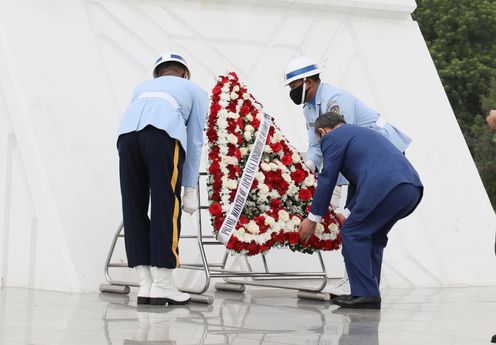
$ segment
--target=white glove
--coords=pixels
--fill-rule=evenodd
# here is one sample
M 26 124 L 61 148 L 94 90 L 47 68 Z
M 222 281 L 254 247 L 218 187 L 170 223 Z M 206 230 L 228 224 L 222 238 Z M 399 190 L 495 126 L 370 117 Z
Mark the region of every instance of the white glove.
M 191 215 L 192 214 L 198 209 L 198 200 L 196 196 L 196 188 L 190 187 L 185 187 L 184 189 L 184 193 L 182 199 L 182 207 L 183 211 Z
M 311 172 L 315 172 L 316 166 L 315 168 L 315 163 L 313 161 L 309 160 L 308 159 L 305 163 L 305 164 L 307 167 Z
M 341 186 L 336 186 L 334 189 L 331 200 L 331 205 L 334 210 L 338 209 L 340 207 L 341 193 Z

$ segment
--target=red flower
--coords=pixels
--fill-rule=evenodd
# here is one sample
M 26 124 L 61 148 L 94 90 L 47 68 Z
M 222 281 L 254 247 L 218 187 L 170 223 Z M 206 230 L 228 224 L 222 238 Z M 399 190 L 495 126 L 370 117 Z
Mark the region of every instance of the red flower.
M 242 106 L 239 112 L 240 115 L 242 116 L 246 116 L 250 111 L 250 107 L 246 104 Z
M 299 234 L 298 232 L 292 232 L 287 234 L 288 236 L 288 242 L 293 245 L 299 243 L 300 239 Z
M 282 201 L 278 199 L 272 199 L 270 203 L 271 207 L 274 208 L 279 208 L 281 205 Z
M 244 122 L 242 117 L 239 117 L 237 121 L 237 123 L 240 129 L 243 130 L 244 130 L 245 126 Z
M 209 129 L 206 134 L 209 141 L 210 142 L 216 142 L 218 139 L 218 135 L 215 129 Z
M 240 216 L 239 221 L 240 224 L 245 224 L 249 223 L 249 219 L 244 216 Z
M 260 125 L 260 121 L 254 116 L 253 121 L 252 120 L 251 124 L 255 129 L 258 129 Z
M 210 166 L 209 168 L 209 172 L 212 174 L 213 174 L 220 170 L 220 165 L 217 161 L 213 161 Z
M 220 94 L 222 90 L 221 89 L 220 85 L 216 85 L 212 90 L 212 94 L 217 95 L 215 94 Z
M 287 154 L 289 155 L 284 155 L 281 160 L 281 161 L 285 166 L 289 166 L 292 162 L 292 155 Z
M 281 143 L 277 142 L 277 143 L 270 144 L 270 146 L 273 152 L 277 152 L 281 151 L 282 147 Z
M 213 203 L 209 208 L 209 212 L 214 216 L 218 216 L 222 214 L 222 206 L 218 203 Z
M 304 188 L 299 191 L 299 196 L 300 200 L 305 201 L 306 201 L 310 200 L 313 194 L 309 189 Z
M 297 170 L 291 173 L 290 175 L 293 181 L 294 181 L 297 183 L 302 183 L 306 177 L 307 175 L 307 173 L 302 169 L 297 169 Z
M 210 108 L 210 112 L 211 114 L 215 114 L 219 112 L 218 111 L 222 108 L 221 107 L 219 103 L 212 103 L 211 107 Z
M 246 249 L 248 249 L 249 253 L 249 255 L 254 255 L 260 252 L 260 248 L 259 247 L 256 243 L 252 241 L 247 247 Z

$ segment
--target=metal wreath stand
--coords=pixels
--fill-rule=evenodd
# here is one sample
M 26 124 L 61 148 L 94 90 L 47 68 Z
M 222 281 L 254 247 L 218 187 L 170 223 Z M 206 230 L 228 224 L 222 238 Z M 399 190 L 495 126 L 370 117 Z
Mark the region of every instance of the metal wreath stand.
M 260 271 L 253 270 L 246 257 L 244 257 L 248 270 L 229 270 L 225 267 L 230 253 L 224 248 L 225 252 L 222 261 L 218 263 L 209 263 L 204 246 L 215 245 L 225 246 L 212 235 L 204 235 L 202 231 L 202 212 L 208 210 L 208 206 L 201 205 L 201 189 L 197 187 L 199 208 L 197 235 L 181 235 L 179 239 L 197 239 L 202 263 L 189 263 L 180 265 L 179 269 L 203 271 L 205 276 L 205 282 L 202 287 L 195 289 L 188 287 L 178 287 L 179 290 L 191 294 L 191 300 L 198 303 L 213 304 L 213 296 L 203 294 L 209 289 L 212 278 L 223 278 L 224 281 L 215 283 L 215 289 L 223 291 L 230 291 L 242 293 L 245 291 L 245 285 L 296 290 L 298 298 L 326 301 L 330 300 L 330 294 L 319 292 L 327 285 L 327 275 L 323 259 L 320 251 L 316 252 L 319 261 L 321 270 L 317 272 L 270 272 L 265 254 L 261 254 L 264 270 Z M 113 238 L 105 263 L 104 271 L 107 283 L 101 284 L 99 288 L 101 292 L 124 294 L 129 294 L 131 287 L 140 287 L 136 282 L 120 281 L 113 279 L 109 273 L 110 268 L 128 268 L 128 264 L 123 262 L 111 262 L 116 245 L 119 238 L 124 238 L 124 229 L 122 221 Z M 309 280 L 320 281 L 320 285 L 304 287 L 280 283 L 284 281 L 305 282 Z M 207 176 L 207 172 L 202 172 L 199 176 Z

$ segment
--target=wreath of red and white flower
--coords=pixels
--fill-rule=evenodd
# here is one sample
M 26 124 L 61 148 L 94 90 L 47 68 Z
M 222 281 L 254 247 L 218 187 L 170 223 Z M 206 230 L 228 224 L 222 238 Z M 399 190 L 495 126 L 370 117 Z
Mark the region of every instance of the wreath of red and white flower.
M 271 248 L 286 246 L 295 251 L 310 253 L 319 250 L 335 250 L 340 247 L 339 224 L 331 209 L 318 226 L 314 236 L 306 243 L 300 243 L 298 226 L 308 213 L 316 184 L 316 177 L 303 163 L 302 157 L 289 143 L 275 124 L 273 118 L 259 168 L 237 225 L 226 247 L 233 252 L 250 255 L 266 252 Z M 207 121 L 208 155 L 208 185 L 209 206 L 214 232 L 218 233 L 235 197 L 240 177 L 255 140 L 262 117 L 262 106 L 239 80 L 233 71 L 226 75 L 218 77 L 216 86 L 212 89 L 210 113 Z

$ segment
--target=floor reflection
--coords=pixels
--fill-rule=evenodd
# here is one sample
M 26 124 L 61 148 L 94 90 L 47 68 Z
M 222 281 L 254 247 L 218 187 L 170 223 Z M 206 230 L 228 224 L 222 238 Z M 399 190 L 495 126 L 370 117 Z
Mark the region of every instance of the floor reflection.
M 378 328 L 380 320 L 380 311 L 350 311 L 338 309 L 327 303 L 297 300 L 292 296 L 278 296 L 277 292 L 259 294 L 255 291 L 247 295 L 232 293 L 216 293 L 214 305 L 191 304 L 186 306 L 162 307 L 147 306 L 138 308 L 125 298 L 121 300 L 117 297 L 107 303 L 103 315 L 104 328 L 108 344 L 267 344 L 317 344 L 327 345 L 336 344 L 357 345 L 362 344 L 373 345 L 378 344 Z M 122 327 L 132 327 L 134 331 L 122 340 Z M 102 295 L 102 299 L 110 297 Z M 116 337 L 112 335 L 115 329 Z M 134 314 L 134 318 L 129 317 Z

